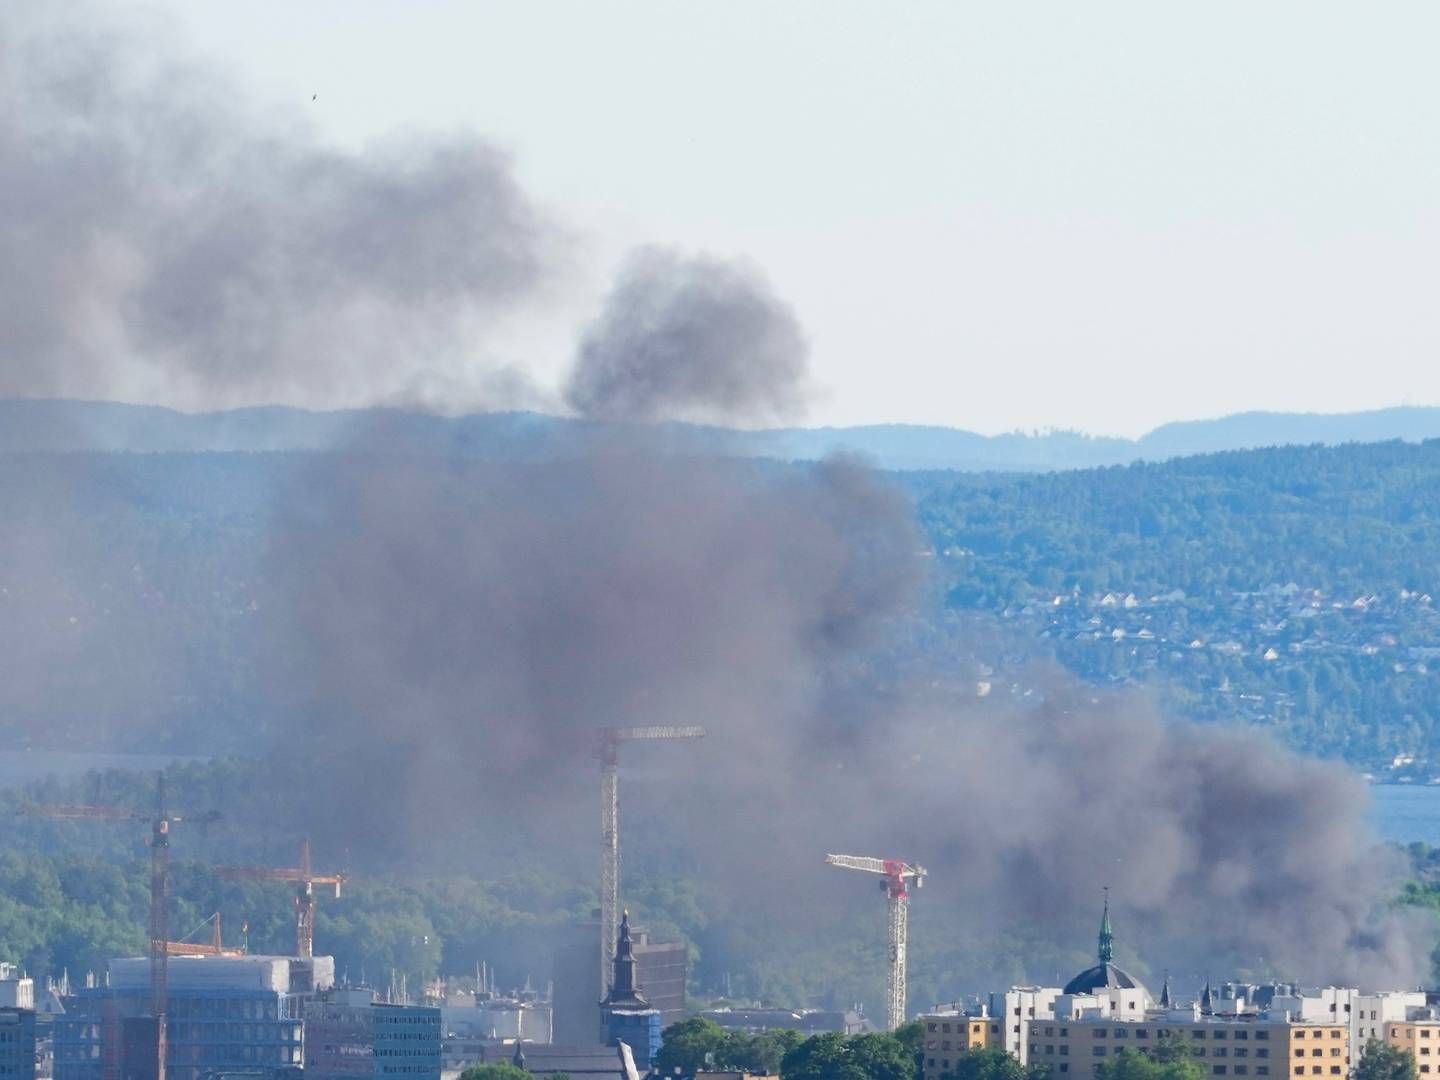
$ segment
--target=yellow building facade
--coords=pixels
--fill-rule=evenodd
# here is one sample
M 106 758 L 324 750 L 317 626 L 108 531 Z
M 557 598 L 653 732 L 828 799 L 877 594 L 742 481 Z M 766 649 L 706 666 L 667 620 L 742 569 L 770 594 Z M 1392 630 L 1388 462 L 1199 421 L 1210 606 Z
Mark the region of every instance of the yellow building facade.
M 1385 1024 L 1384 1040 L 1388 1045 L 1405 1051 L 1415 1059 L 1417 1070 L 1422 1075 L 1440 1073 L 1440 1020 L 1432 1021 L 1414 1021 L 1392 1022 Z
M 1001 1018 L 986 1016 L 972 1016 L 957 1013 L 923 1016 L 919 1018 L 924 1026 L 925 1052 L 922 1071 L 925 1080 L 937 1080 L 954 1069 L 960 1056 L 970 1050 L 994 1046 L 1003 1047 L 1004 1041 Z
M 1055 1080 L 1070 1076 L 1092 1078 L 1100 1065 L 1123 1050 L 1148 1051 L 1164 1038 L 1183 1039 L 1190 1045 L 1195 1058 L 1209 1077 L 1272 1080 L 1311 1078 L 1343 1078 L 1349 1074 L 1350 1058 L 1346 1026 L 1281 1020 L 1212 1018 L 1182 1019 L 1159 1017 L 1143 1021 L 1037 1021 L 1029 1024 L 1029 1062 L 1049 1066 Z

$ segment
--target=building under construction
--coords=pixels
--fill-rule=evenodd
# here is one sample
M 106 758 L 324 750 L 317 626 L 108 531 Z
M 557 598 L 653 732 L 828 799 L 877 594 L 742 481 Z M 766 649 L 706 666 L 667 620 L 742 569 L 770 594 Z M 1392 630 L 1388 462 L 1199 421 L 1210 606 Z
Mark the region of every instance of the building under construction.
M 576 1046 L 598 1044 L 601 1027 L 600 995 L 595 992 L 601 974 L 594 944 L 599 925 L 598 917 L 572 924 L 558 937 L 553 962 L 553 1041 L 557 1044 Z M 685 994 L 688 972 L 688 948 L 683 942 L 654 942 L 642 928 L 631 928 L 632 948 L 637 965 L 637 980 L 644 986 L 646 998 L 661 1015 L 662 1028 L 684 1019 L 687 1014 Z
M 304 1004 L 334 983 L 333 957 L 243 956 L 173 956 L 169 958 L 165 1069 L 168 1080 L 199 1080 L 219 1074 L 243 1072 L 251 1076 L 277 1076 L 299 1070 L 302 1064 Z M 157 1030 L 152 1008 L 149 958 L 129 958 L 110 961 L 107 985 L 76 990 L 65 1002 L 66 1013 L 54 1021 L 54 1080 L 154 1080 L 158 1071 Z

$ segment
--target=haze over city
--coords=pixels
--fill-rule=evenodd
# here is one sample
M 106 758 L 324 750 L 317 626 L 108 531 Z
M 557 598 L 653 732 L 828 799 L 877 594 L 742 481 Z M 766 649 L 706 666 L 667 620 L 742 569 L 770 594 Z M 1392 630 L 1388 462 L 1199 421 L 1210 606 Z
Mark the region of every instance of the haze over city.
M 1428 8 L 1094 6 L 1043 11 L 932 3 L 255 3 L 0 4 L 0 819 L 0 1079 L 13 1080 L 1423 1080 L 1440 1059 L 1440 400 L 1429 270 L 1435 230 L 1436 14 Z

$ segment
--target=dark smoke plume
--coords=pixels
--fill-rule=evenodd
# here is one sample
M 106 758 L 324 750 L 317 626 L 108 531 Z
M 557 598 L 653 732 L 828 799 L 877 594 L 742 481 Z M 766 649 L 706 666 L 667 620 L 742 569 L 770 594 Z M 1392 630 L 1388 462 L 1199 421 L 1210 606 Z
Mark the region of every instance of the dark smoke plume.
M 797 469 L 666 453 L 643 429 L 587 444 L 568 457 L 532 464 L 486 464 L 418 450 L 379 429 L 279 480 L 263 579 L 235 610 L 265 618 L 268 649 L 251 690 L 287 721 L 275 747 L 305 766 L 306 822 L 324 847 L 405 866 L 421 859 L 486 876 L 549 857 L 584 878 L 595 866 L 594 728 L 606 724 L 705 723 L 705 743 L 636 754 L 649 771 L 626 779 L 629 871 L 687 865 L 735 936 L 814 934 L 824 949 L 881 920 L 874 892 L 820 865 L 826 849 L 907 857 L 929 865 L 933 878 L 916 902 L 915 971 L 959 934 L 1042 928 L 1089 910 L 1106 884 L 1153 964 L 1215 950 L 1295 977 L 1413 983 L 1430 941 L 1386 907 L 1395 868 L 1373 849 L 1361 788 L 1337 767 L 1308 761 L 1252 736 L 1164 723 L 1136 696 L 1095 697 L 1071 681 L 1016 672 L 1019 693 L 979 699 L 958 655 L 917 656 L 918 624 L 935 619 L 916 586 L 925 564 L 910 507 L 878 476 L 849 462 Z M 54 30 L 38 8 L 6 5 L 0 73 L 0 393 L 155 396 L 207 402 L 324 396 L 329 404 L 411 394 L 455 382 L 480 398 L 468 346 L 551 276 L 555 239 L 491 147 L 470 137 L 341 155 L 233 105 L 231 89 L 114 31 Z M 579 413 L 607 420 L 772 419 L 799 408 L 805 344 L 793 315 L 753 270 L 650 248 L 630 262 L 581 347 L 567 396 Z M 71 611 L 58 637 L 92 613 L 64 594 L 66 549 L 43 530 L 7 535 L 12 578 L 54 578 L 63 609 L 27 594 L 11 607 Z M 95 669 L 72 634 L 54 655 L 77 670 Z M 145 599 L 176 628 L 163 588 Z M 156 695 L 187 696 L 157 675 Z M 0 640 L 26 640 L 17 623 Z
M 510 404 L 529 395 L 528 381 L 486 359 L 485 336 L 494 323 L 553 277 L 562 255 L 555 231 L 516 185 L 506 155 L 476 137 L 399 138 L 358 153 L 329 149 L 303 126 L 281 122 L 246 106 L 236 88 L 165 45 L 165 30 L 152 24 L 118 28 L 90 6 L 22 2 L 0 10 L 0 395 L 128 398 L 191 407 L 282 402 L 334 405 L 376 403 Z
M 718 421 L 777 420 L 800 412 L 809 348 L 791 307 L 775 295 L 762 273 L 747 264 L 650 247 L 636 251 L 622 268 L 601 315 L 583 336 L 566 392 L 567 401 L 583 416 L 612 421 L 650 421 L 679 418 Z
M 593 729 L 603 725 L 693 723 L 784 731 L 812 710 L 817 670 L 866 639 L 908 594 L 917 546 L 899 498 L 857 467 L 839 461 L 781 477 L 759 477 L 742 465 L 663 456 L 627 447 L 537 466 L 449 465 L 429 457 L 329 457 L 310 470 L 278 528 L 274 572 L 296 636 L 284 642 L 281 658 L 315 744 L 350 757 L 359 792 L 387 782 L 397 794 L 383 814 L 403 808 L 420 834 L 431 792 L 475 788 L 492 813 L 522 818 L 574 784 L 593 786 Z M 575 820 L 575 803 L 558 812 Z

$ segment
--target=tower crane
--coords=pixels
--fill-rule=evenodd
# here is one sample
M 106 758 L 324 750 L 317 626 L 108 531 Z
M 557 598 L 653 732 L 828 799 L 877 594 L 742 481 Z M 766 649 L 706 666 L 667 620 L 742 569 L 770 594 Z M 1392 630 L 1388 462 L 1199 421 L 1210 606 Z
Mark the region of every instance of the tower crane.
M 894 1031 L 904 1022 L 906 1005 L 906 965 L 909 891 L 907 883 L 912 882 L 917 889 L 922 887 L 927 871 L 919 865 L 912 865 L 900 860 L 847 855 L 826 854 L 825 859 L 827 865 L 881 875 L 881 888 L 887 895 L 890 964 L 887 1009 L 887 1030 Z
M 114 821 L 149 821 L 151 826 L 150 847 L 151 876 L 150 883 L 149 947 L 152 1010 L 156 1024 L 156 1042 L 157 1080 L 165 1080 L 166 1054 L 166 1015 L 168 1003 L 168 902 L 170 834 L 171 826 L 185 820 L 192 820 L 207 824 L 219 819 L 219 812 L 211 811 L 193 820 L 172 813 L 167 810 L 165 777 L 163 773 L 157 776 L 156 799 L 153 813 L 121 807 L 72 804 L 35 804 L 24 807 L 22 811 L 33 816 L 60 819 Z M 106 1080 L 113 1080 L 118 1068 L 116 1037 L 119 1032 L 111 1032 L 104 1071 Z
M 601 826 L 602 852 L 600 890 L 601 913 L 599 937 L 600 998 L 604 998 L 610 990 L 612 952 L 619 933 L 619 877 L 620 873 L 618 768 L 619 748 L 623 742 L 645 740 L 691 739 L 703 737 L 706 732 L 702 726 L 641 726 L 637 727 L 607 727 L 600 729 L 597 755 L 601 764 Z
M 295 955 L 307 959 L 313 956 L 313 937 L 316 906 L 315 885 L 333 889 L 333 897 L 338 899 L 347 877 L 342 873 L 318 874 L 313 871 L 310 839 L 305 837 L 300 844 L 299 866 L 291 868 L 275 868 L 259 866 L 220 867 L 216 869 L 217 876 L 229 880 L 251 880 L 291 882 L 297 886 L 294 904 L 296 917 L 295 926 Z

